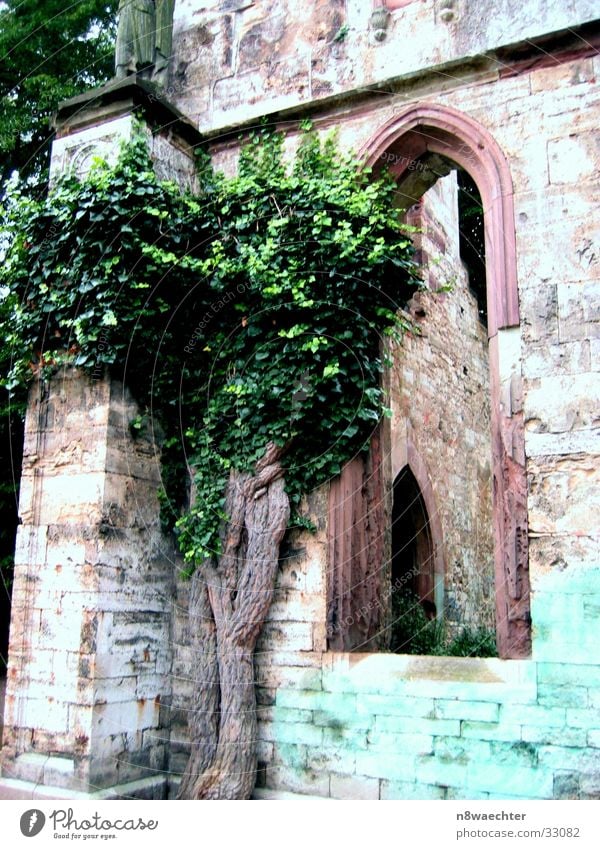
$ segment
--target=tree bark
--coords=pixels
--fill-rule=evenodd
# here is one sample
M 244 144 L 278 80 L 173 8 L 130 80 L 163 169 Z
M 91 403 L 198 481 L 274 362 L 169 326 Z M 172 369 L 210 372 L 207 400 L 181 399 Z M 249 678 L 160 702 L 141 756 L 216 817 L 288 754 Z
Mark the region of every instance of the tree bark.
M 200 564 L 193 578 L 190 611 L 190 622 L 197 659 L 197 688 L 189 723 L 193 749 L 179 790 L 179 799 L 248 799 L 254 787 L 257 767 L 256 750 L 257 728 L 253 657 L 256 643 L 272 601 L 277 571 L 279 548 L 288 523 L 290 511 L 280 460 L 282 449 L 270 444 L 251 477 L 233 471 L 228 482 L 226 511 L 229 518 L 222 532 L 222 555 Z

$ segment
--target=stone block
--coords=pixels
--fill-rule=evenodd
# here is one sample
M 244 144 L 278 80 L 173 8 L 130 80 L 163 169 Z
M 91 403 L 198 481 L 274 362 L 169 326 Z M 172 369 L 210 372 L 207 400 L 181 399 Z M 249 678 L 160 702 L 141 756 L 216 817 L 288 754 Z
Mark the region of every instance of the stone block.
M 452 700 L 435 699 L 435 717 L 441 719 L 453 719 L 476 720 L 487 722 L 494 722 L 498 720 L 499 716 L 499 705 L 489 702 L 475 702 L 463 701 L 458 699 Z
M 380 798 L 385 801 L 394 800 L 437 800 L 446 798 L 446 788 L 432 784 L 426 784 L 418 782 L 410 782 L 381 780 Z
M 157 699 L 161 704 L 171 691 L 172 684 L 166 676 L 153 673 L 140 673 L 137 677 L 135 692 L 136 698 L 150 700 Z
M 261 722 L 288 723 L 312 723 L 314 715 L 312 711 L 276 706 L 268 706 L 270 707 L 259 706 L 257 709 L 257 719 Z
M 415 778 L 415 756 L 399 754 L 392 752 L 384 753 L 356 752 L 356 774 L 377 778 L 407 781 L 412 782 Z
M 3 764 L 3 774 L 8 777 L 23 781 L 30 782 L 34 784 L 43 784 L 43 778 L 44 768 L 49 755 L 40 753 L 28 752 L 18 756 L 15 760 L 8 764 Z
M 592 58 L 586 58 L 567 63 L 563 65 L 549 67 L 535 70 L 530 76 L 532 93 L 543 91 L 553 92 L 558 88 L 563 87 L 580 86 L 594 81 L 594 67 Z
M 492 763 L 470 763 L 467 769 L 467 779 L 465 786 L 471 789 L 486 791 L 492 793 L 508 793 L 514 796 L 520 796 L 533 799 L 537 798 L 544 799 L 552 798 L 553 786 L 553 777 L 551 772 L 540 769 L 532 769 L 498 766 Z
M 539 683 L 551 684 L 562 686 L 570 685 L 577 686 L 587 686 L 589 687 L 600 686 L 600 665 L 572 665 L 568 663 L 537 663 L 538 675 Z
M 416 763 L 416 781 L 423 784 L 444 786 L 451 787 L 462 787 L 467 785 L 467 764 L 458 762 L 453 759 L 446 759 L 432 755 L 419 757 Z
M 556 593 L 564 595 L 574 594 L 585 597 L 584 602 L 595 596 L 600 596 L 600 571 L 597 554 L 600 540 L 592 534 L 585 537 L 531 538 L 529 550 L 530 558 L 531 585 L 533 593 Z
M 358 729 L 367 730 L 374 727 L 375 723 L 375 717 L 370 714 L 360 714 L 352 711 L 352 705 L 346 705 L 340 704 L 339 708 L 326 710 L 314 710 L 312 722 L 316 725 L 333 728 L 348 729 Z
M 596 659 L 597 631 L 597 603 L 586 605 L 582 598 L 577 599 L 578 603 L 577 615 L 570 618 L 566 615 L 558 616 L 553 620 L 549 615 L 545 603 L 548 594 L 542 593 L 538 595 L 534 593 L 532 598 L 533 638 L 533 657 L 540 662 L 561 662 L 584 666 Z M 558 634 L 566 632 L 556 629 L 561 622 L 570 628 L 563 639 L 558 639 Z M 561 603 L 557 606 L 563 610 L 568 606 Z M 538 614 L 541 609 L 545 612 L 543 618 Z
M 550 707 L 538 705 L 526 706 L 520 706 L 502 705 L 500 713 L 500 719 L 501 723 L 509 725 L 515 725 L 519 724 L 532 726 L 545 727 L 564 727 L 566 720 L 566 709 L 558 707 Z
M 132 119 L 129 115 L 120 117 L 57 139 L 53 142 L 51 176 L 54 181 L 60 175 L 71 171 L 81 178 L 91 167 L 95 156 L 114 164 L 117 158 L 120 142 L 130 138 L 132 130 Z
M 600 799 L 600 770 L 595 769 L 586 774 L 580 774 L 580 798 L 585 799 Z
M 414 733 L 394 733 L 386 732 L 372 731 L 367 734 L 368 750 L 377 750 L 383 752 L 395 751 L 399 753 L 429 754 L 433 754 L 434 748 L 434 739 L 433 735 Z
M 42 525 L 79 524 L 86 523 L 93 524 L 101 522 L 105 476 L 103 472 L 87 472 L 79 474 L 75 472 L 53 476 L 46 476 L 41 484 L 35 479 L 24 477 L 21 482 L 20 497 L 20 515 L 24 525 L 36 523 Z M 34 504 L 40 505 L 34 514 Z
M 321 772 L 330 773 L 335 772 L 350 775 L 355 773 L 356 767 L 356 763 L 357 751 L 351 743 L 347 745 L 341 745 L 339 740 L 333 742 L 324 740 L 324 744 L 320 749 L 310 748 L 307 751 L 307 766 L 316 772 Z
M 73 759 L 68 757 L 62 758 L 53 756 L 48 758 L 44 767 L 43 781 L 44 785 L 66 788 L 73 790 L 87 790 L 87 782 L 83 779 L 77 776 L 75 768 L 75 763 Z
M 213 94 L 213 105 L 216 121 L 229 123 L 229 114 L 233 105 L 242 120 L 256 117 L 265 111 L 265 76 L 259 71 L 251 70 L 243 74 L 218 80 L 214 83 Z M 282 90 L 269 98 L 269 109 L 281 109 L 291 105 L 296 101 L 298 91 L 302 91 L 306 97 L 309 91 L 309 59 L 307 55 L 300 57 L 287 57 L 273 65 L 268 90 L 273 84 Z
M 312 746 L 320 746 L 323 739 L 323 729 L 308 723 L 273 723 L 273 740 L 278 743 L 294 743 Z
M 558 433 L 532 432 L 526 435 L 525 442 L 525 449 L 527 457 L 535 457 L 561 455 L 568 455 L 581 453 L 588 454 L 599 454 L 600 442 L 597 429 L 582 429 Z
M 497 723 L 471 722 L 466 721 L 461 724 L 461 735 L 466 738 L 491 741 L 512 741 L 520 739 L 520 724 L 512 723 L 513 724 Z
M 593 428 L 600 397 L 600 390 L 597 385 L 597 380 L 593 372 L 568 376 L 556 375 L 543 377 L 533 381 L 528 381 L 526 386 L 525 423 L 527 433 L 563 433 L 568 431 Z
M 311 622 L 301 622 L 289 621 L 284 623 L 266 622 L 257 645 L 258 651 L 284 651 L 313 652 L 313 631 Z
M 538 701 L 541 706 L 558 707 L 579 707 L 586 706 L 588 702 L 588 691 L 585 687 L 559 686 L 553 685 L 539 684 L 538 689 Z
M 400 717 L 376 716 L 376 730 L 383 732 L 397 734 L 423 734 L 437 736 L 459 736 L 461 729 L 461 722 L 457 719 L 433 719 Z
M 494 741 L 490 742 L 490 757 L 492 761 L 498 765 L 516 767 L 536 767 L 538 762 L 537 753 L 537 747 L 530 742 L 521 740 L 515 740 L 510 742 L 504 741 Z
M 94 711 L 94 725 L 93 734 L 103 736 L 112 735 L 120 733 L 131 733 L 145 729 L 159 727 L 159 706 L 153 701 L 141 699 L 115 702 L 96 705 Z
M 313 633 L 313 652 L 327 652 L 327 627 L 325 621 L 325 616 L 321 621 L 315 622 L 312 627 Z
M 600 173 L 600 156 L 597 145 L 597 137 L 592 133 L 576 133 L 562 138 L 549 141 L 547 147 L 550 183 L 555 184 L 578 184 L 582 182 L 597 180 Z
M 523 362 L 523 376 L 527 379 L 531 379 L 557 375 L 566 375 L 592 372 L 592 355 L 590 341 L 586 339 L 573 341 L 563 341 L 559 343 L 537 344 L 528 346 L 527 356 Z
M 296 793 L 329 797 L 329 774 L 316 772 L 305 768 L 295 770 L 285 766 L 268 766 L 267 771 L 267 787 L 290 791 Z
M 255 661 L 258 666 L 264 666 L 269 669 L 276 666 L 293 667 L 303 667 L 316 669 L 320 670 L 323 663 L 323 654 L 319 652 L 270 651 L 270 649 L 255 653 Z
M 553 799 L 580 799 L 580 774 L 566 771 L 559 771 L 554 773 Z
M 267 686 L 286 689 L 293 688 L 312 691 L 321 689 L 321 669 L 297 666 L 275 666 L 269 667 L 265 665 L 256 664 L 256 681 L 259 686 Z
M 584 728 L 592 730 L 600 728 L 600 709 L 594 708 L 582 709 L 572 708 L 566 708 L 567 725 L 577 728 Z
M 540 767 L 550 770 L 555 769 L 561 769 L 576 770 L 582 772 L 590 772 L 598 769 L 598 753 L 593 749 L 582 749 L 563 746 L 540 746 L 538 750 Z
M 262 740 L 258 740 L 256 746 L 257 758 L 259 762 L 263 762 L 268 764 L 273 761 L 274 753 L 274 743 Z
M 424 717 L 430 719 L 434 717 L 434 698 L 403 697 L 368 695 L 357 693 L 356 698 L 356 710 L 358 714 L 385 716 L 394 716 L 412 718 Z
M 526 344 L 523 352 L 524 370 L 528 358 L 529 344 L 558 344 L 558 303 L 556 286 L 544 281 L 531 288 L 524 288 L 521 293 L 522 329 L 523 339 Z
M 330 796 L 335 799 L 346 800 L 379 800 L 379 780 L 363 776 L 351 775 L 339 775 L 333 772 L 330 777 Z
M 540 293 L 549 287 L 548 280 L 554 284 L 567 283 L 581 278 L 583 273 L 589 277 L 598 275 L 600 257 L 594 246 L 598 240 L 594 228 L 592 190 L 588 187 L 567 188 L 560 186 L 549 188 L 543 192 L 533 192 L 531 198 L 525 196 L 519 199 L 519 217 L 524 214 L 532 221 L 537 222 L 535 228 L 528 229 L 525 238 L 517 236 L 518 268 L 523 296 L 537 288 Z M 554 307 L 554 316 L 548 315 L 549 320 L 545 328 L 542 314 L 537 320 L 525 304 L 522 313 L 524 340 L 531 341 L 547 338 L 551 334 L 558 340 L 558 324 L 556 320 L 556 303 Z M 556 221 L 560 221 L 561 252 L 557 252 L 555 243 Z
M 500 661 L 492 659 L 423 657 L 379 654 L 356 655 L 350 670 L 344 656 L 334 654 L 331 671 L 323 670 L 323 689 L 332 691 L 360 692 L 361 694 L 382 693 L 400 697 L 442 698 L 451 699 L 458 698 L 476 701 L 530 700 L 535 698 L 535 681 L 532 667 L 526 663 Z
M 37 698 L 27 697 L 18 701 L 20 702 L 15 714 L 19 716 L 19 722 L 24 728 L 38 729 L 53 733 L 62 734 L 68 732 L 68 704 L 61 702 L 57 702 L 50 698 Z
M 348 726 L 338 722 L 332 717 L 329 724 L 323 726 L 323 745 L 352 747 L 352 750 L 367 749 L 368 729 L 364 728 Z
M 585 747 L 587 734 L 586 729 L 566 728 L 560 728 L 556 727 L 546 728 L 538 726 L 531 726 L 523 725 L 521 733 L 522 741 L 543 745 L 560 745 L 572 747 Z
M 590 528 L 590 519 L 598 500 L 598 486 L 597 479 L 600 474 L 595 457 L 561 457 L 532 460 L 528 465 L 530 475 L 529 496 L 528 500 L 530 533 L 539 534 L 562 534 L 572 536 L 587 536 Z
M 483 791 L 479 791 L 466 787 L 448 787 L 445 798 L 449 800 L 453 800 L 464 801 L 465 799 L 474 800 L 486 800 L 490 798 L 490 793 Z
M 600 337 L 600 280 L 585 280 L 581 282 L 563 284 L 558 287 L 558 304 L 559 334 L 561 342 L 590 339 Z
M 301 769 L 307 766 L 307 761 L 308 755 L 311 750 L 305 745 L 300 745 L 293 743 L 276 742 L 273 747 L 273 763 L 277 766 L 286 766 L 292 769 Z
M 352 694 L 335 694 L 319 691 L 279 689 L 276 696 L 276 707 L 293 708 L 312 711 L 320 710 L 329 713 L 334 717 L 338 715 L 339 710 L 344 715 L 352 711 L 352 707 L 356 702 L 356 697 Z
M 279 594 L 279 598 L 273 602 L 269 610 L 267 621 L 280 621 L 314 622 L 326 618 L 325 599 L 321 594 L 307 593 L 290 590 Z
M 466 764 L 472 760 L 481 761 L 492 758 L 492 743 L 474 739 L 469 739 L 454 737 L 434 737 L 434 755 L 444 762 L 455 762 L 461 764 Z

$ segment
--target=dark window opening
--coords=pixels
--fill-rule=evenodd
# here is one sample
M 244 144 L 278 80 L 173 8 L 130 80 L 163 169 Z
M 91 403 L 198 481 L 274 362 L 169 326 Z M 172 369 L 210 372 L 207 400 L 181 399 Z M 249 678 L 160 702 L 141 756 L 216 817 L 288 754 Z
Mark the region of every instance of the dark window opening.
M 434 591 L 434 571 L 433 548 L 427 511 L 419 486 L 410 469 L 407 467 L 400 472 L 394 483 L 392 517 L 392 585 L 395 592 L 406 590 L 417 596 L 426 613 L 435 616 Z
M 397 477 L 393 487 L 392 528 L 392 592 L 390 640 L 390 651 L 404 654 L 434 654 L 442 636 L 442 624 L 436 621 L 436 607 L 434 601 L 434 553 L 427 510 L 417 482 L 409 468 L 405 467 Z
M 485 259 L 484 219 L 482 200 L 476 184 L 469 174 L 464 170 L 458 167 L 457 171 L 458 193 L 459 240 L 460 256 L 468 273 L 470 289 L 477 301 L 479 319 L 487 328 L 486 270 Z

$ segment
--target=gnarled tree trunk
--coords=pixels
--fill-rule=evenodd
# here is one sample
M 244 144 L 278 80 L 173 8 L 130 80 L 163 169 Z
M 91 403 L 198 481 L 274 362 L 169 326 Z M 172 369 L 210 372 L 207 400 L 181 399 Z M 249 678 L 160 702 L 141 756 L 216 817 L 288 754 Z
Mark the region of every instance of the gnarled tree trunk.
M 222 556 L 201 564 L 194 575 L 190 603 L 190 623 L 197 660 L 198 684 L 189 724 L 193 749 L 179 791 L 179 799 L 249 799 L 255 783 L 257 725 L 253 659 L 254 649 L 272 600 L 277 571 L 279 548 L 289 520 L 289 502 L 284 488 L 283 471 L 280 461 L 282 449 L 270 444 L 263 458 L 258 462 L 253 476 L 232 472 L 228 483 L 226 511 L 229 519 L 222 533 Z

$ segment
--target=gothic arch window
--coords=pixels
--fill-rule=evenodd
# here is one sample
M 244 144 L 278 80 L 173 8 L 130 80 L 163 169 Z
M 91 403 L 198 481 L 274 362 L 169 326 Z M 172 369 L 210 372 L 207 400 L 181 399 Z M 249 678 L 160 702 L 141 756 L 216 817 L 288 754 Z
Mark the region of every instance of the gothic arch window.
M 463 113 L 437 104 L 417 103 L 405 108 L 382 127 L 361 151 L 366 163 L 376 173 L 386 165 L 398 180 L 398 206 L 408 210 L 444 175 L 459 167 L 477 184 L 484 211 L 489 372 L 489 406 L 491 441 L 491 477 L 495 611 L 498 649 L 501 657 L 526 657 L 530 651 L 529 584 L 528 571 L 526 485 L 522 411 L 520 407 L 520 370 L 508 352 L 518 349 L 519 308 L 517 287 L 512 183 L 508 166 L 497 143 L 483 127 Z M 386 446 L 386 434 L 376 435 L 376 450 L 359 470 L 358 461 L 345 469 L 330 493 L 330 535 L 328 625 L 336 629 L 337 640 L 330 637 L 330 648 L 368 650 L 375 645 L 387 612 L 385 608 L 385 589 L 389 581 L 381 539 L 390 548 L 385 529 L 391 525 L 384 498 L 386 450 L 396 475 L 406 464 L 406 447 Z M 363 623 L 361 640 L 346 640 L 343 635 L 343 623 L 351 619 Z M 352 510 L 351 528 L 339 505 L 357 502 L 351 491 L 359 492 L 362 506 Z M 340 598 L 345 600 L 346 619 L 341 618 Z M 370 481 L 370 495 L 365 495 L 364 481 Z M 360 550 L 364 563 L 362 573 L 357 557 Z M 352 545 L 353 538 L 363 541 L 358 546 Z M 344 547 L 344 558 L 340 558 L 339 546 Z M 369 549 L 369 540 L 379 545 Z M 366 611 L 370 622 L 363 620 Z M 356 520 L 362 515 L 365 523 Z
M 502 657 L 527 656 L 530 650 L 529 586 L 528 572 L 526 490 L 523 421 L 519 400 L 520 373 L 515 363 L 506 359 L 504 342 L 512 338 L 512 330 L 518 328 L 519 318 L 512 181 L 507 163 L 497 143 L 483 127 L 463 113 L 437 104 L 419 103 L 408 107 L 382 127 L 362 152 L 367 162 L 376 171 L 388 163 L 397 180 L 399 204 L 407 208 L 421 197 L 440 175 L 458 167 L 470 175 L 479 190 L 484 211 L 488 335 L 489 355 L 496 620 L 498 648 Z
M 443 607 L 444 576 L 445 570 L 443 555 L 444 550 L 440 524 L 431 486 L 427 477 L 419 483 L 411 465 L 407 464 L 394 478 L 392 493 L 391 528 L 391 554 L 390 558 L 392 591 L 408 590 L 417 597 L 429 618 L 441 618 Z M 413 461 L 416 457 L 412 449 Z M 422 464 L 419 464 L 423 477 Z

